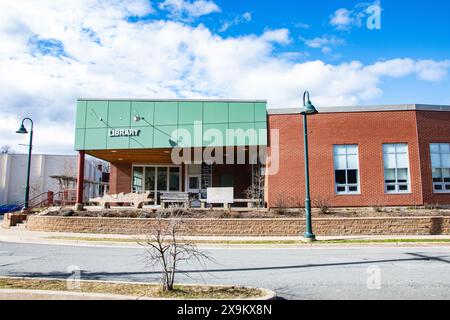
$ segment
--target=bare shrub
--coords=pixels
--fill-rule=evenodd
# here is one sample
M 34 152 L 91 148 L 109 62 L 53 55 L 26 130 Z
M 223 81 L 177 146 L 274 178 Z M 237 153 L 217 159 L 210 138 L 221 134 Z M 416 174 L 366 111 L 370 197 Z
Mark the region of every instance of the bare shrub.
M 163 217 L 167 217 L 180 216 L 178 217 L 184 216 L 188 214 L 188 209 L 187 205 L 183 204 L 172 204 L 166 208 L 161 208 L 156 211 L 156 215 L 165 218 Z
M 175 276 L 182 272 L 179 268 L 179 262 L 197 262 L 205 271 L 206 267 L 205 262 L 212 259 L 205 253 L 201 252 L 193 241 L 184 239 L 182 235 L 187 233 L 188 229 L 183 220 L 182 215 L 177 214 L 180 208 L 169 208 L 170 217 L 166 215 L 167 211 L 158 213 L 155 219 L 155 225 L 145 242 L 137 242 L 145 248 L 145 260 L 148 266 L 154 267 L 158 265 L 161 269 L 161 290 L 164 292 L 172 291 L 174 288 Z
M 425 209 L 430 210 L 437 210 L 439 207 L 440 206 L 436 203 L 426 203 L 424 206 Z
M 383 202 L 381 200 L 377 200 L 372 206 L 372 210 L 375 212 L 380 213 L 385 211 L 384 207 L 383 206 Z
M 252 180 L 252 184 L 244 190 L 244 193 L 247 199 L 255 199 L 259 201 L 258 203 L 258 207 L 262 207 L 264 200 L 264 185 L 265 177 L 259 172 L 254 174 Z
M 281 214 L 285 214 L 287 210 L 286 209 L 288 208 L 288 204 L 287 200 L 285 196 L 282 192 L 278 192 L 277 196 L 274 203 L 274 213 L 281 215 Z
M 320 196 L 318 197 L 317 197 L 313 200 L 314 206 L 318 208 L 319 210 L 319 214 L 325 214 L 330 213 L 331 204 L 330 202 L 330 198 L 321 196 Z
M 154 215 L 152 211 L 143 211 L 139 213 L 139 218 L 152 218 Z
M 305 214 L 305 205 L 304 200 L 297 196 L 293 196 L 295 197 L 292 197 L 292 202 L 297 209 L 300 216 L 306 215 Z

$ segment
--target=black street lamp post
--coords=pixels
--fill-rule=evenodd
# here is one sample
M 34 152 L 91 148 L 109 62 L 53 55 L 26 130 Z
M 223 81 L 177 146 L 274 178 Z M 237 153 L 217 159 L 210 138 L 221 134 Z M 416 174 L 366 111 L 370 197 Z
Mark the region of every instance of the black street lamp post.
M 303 115 L 303 125 L 304 147 L 305 175 L 305 190 L 306 194 L 305 205 L 305 227 L 306 225 L 305 231 L 303 235 L 303 240 L 307 242 L 315 241 L 315 236 L 312 231 L 311 208 L 310 190 L 309 173 L 308 145 L 307 119 L 307 116 L 319 113 L 310 101 L 309 96 L 309 92 L 305 90 L 303 97 L 303 108 L 300 113 Z
M 27 172 L 27 178 L 26 182 L 25 195 L 24 206 L 22 210 L 24 212 L 28 210 L 29 206 L 29 201 L 30 181 L 30 177 L 31 157 L 32 151 L 33 129 L 33 123 L 32 119 L 28 118 L 24 118 L 20 127 L 16 132 L 16 133 L 23 134 L 27 134 L 28 132 L 24 125 L 25 120 L 27 120 L 31 123 L 29 145 L 28 157 Z

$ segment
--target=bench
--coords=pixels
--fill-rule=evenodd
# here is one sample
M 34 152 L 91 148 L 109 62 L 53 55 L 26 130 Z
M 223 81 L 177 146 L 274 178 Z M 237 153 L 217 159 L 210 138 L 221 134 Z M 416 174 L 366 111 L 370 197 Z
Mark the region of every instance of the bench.
M 116 204 L 131 203 L 135 208 L 140 209 L 147 203 L 154 202 L 154 198 L 150 198 L 150 192 L 146 192 L 141 194 L 133 193 L 126 194 L 122 193 L 113 195 L 105 195 L 102 197 L 100 197 L 89 199 L 89 203 L 96 203 L 100 204 L 103 208 L 110 208 L 110 204 Z
M 255 206 L 256 205 L 260 203 L 260 200 L 256 199 L 233 199 L 233 203 L 247 203 L 247 207 L 250 208 L 254 208 Z M 201 203 L 201 208 L 205 208 L 207 203 L 207 200 L 205 199 L 200 199 Z M 230 204 L 228 203 L 223 203 L 223 207 L 228 209 L 230 208 Z
M 258 199 L 233 199 L 234 203 L 247 203 L 247 207 L 249 208 L 253 208 L 256 205 L 260 203 L 260 200 Z
M 161 194 L 160 198 L 161 206 L 166 209 L 167 204 L 170 203 L 177 203 L 177 204 L 181 203 L 189 207 L 190 201 L 189 193 L 185 192 L 165 192 Z

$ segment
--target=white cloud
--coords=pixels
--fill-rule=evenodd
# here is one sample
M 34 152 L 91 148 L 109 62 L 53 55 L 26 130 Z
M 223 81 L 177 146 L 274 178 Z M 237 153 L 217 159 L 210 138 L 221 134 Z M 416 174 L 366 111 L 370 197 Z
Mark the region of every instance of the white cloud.
M 393 59 L 391 60 L 378 62 L 370 66 L 366 67 L 366 71 L 381 77 L 384 76 L 388 76 L 394 78 L 404 77 L 410 75 L 416 75 L 419 79 L 427 81 L 440 81 L 446 77 L 450 66 L 450 60 L 439 61 L 427 60 L 415 60 L 406 58 L 404 59 Z
M 333 46 L 339 45 L 344 43 L 346 42 L 342 39 L 335 36 L 328 36 L 326 35 L 322 37 L 317 37 L 313 39 L 305 39 L 301 38 L 305 43 L 308 47 L 315 48 L 323 48 L 323 47 L 332 45 Z
M 26 143 L 26 137 L 14 133 L 23 117 L 30 116 L 35 120 L 35 152 L 70 152 L 73 148 L 74 120 L 77 97 L 130 98 L 208 98 L 267 99 L 270 107 L 295 107 L 299 105 L 300 91 L 311 90 L 316 106 L 357 104 L 381 95 L 380 83 L 386 78 L 414 76 L 421 80 L 436 81 L 445 78 L 449 67 L 449 61 L 399 59 L 382 61 L 367 66 L 357 61 L 332 65 L 319 60 L 299 62 L 297 53 L 277 54 L 275 46 L 288 44 L 291 40 L 288 29 L 268 30 L 258 36 L 254 34 L 237 37 L 223 37 L 200 25 L 195 27 L 179 22 L 155 20 L 132 24 L 125 20 L 130 15 L 147 15 L 150 11 L 147 0 L 135 1 L 132 9 L 127 7 L 124 1 L 60 1 L 41 0 L 38 5 L 32 0 L 0 3 L 0 36 L 3 42 L 0 51 L 0 145 L 9 144 L 16 150 L 21 150 L 17 143 Z
M 327 55 L 331 54 L 333 52 L 333 48 L 337 46 L 345 43 L 345 40 L 337 37 L 336 36 L 332 36 L 324 35 L 324 36 L 311 39 L 306 39 L 302 37 L 300 37 L 300 38 L 308 47 L 317 49 L 321 49 L 322 53 L 326 54 Z
M 311 26 L 308 24 L 300 22 L 296 23 L 294 25 L 295 28 L 304 29 L 309 29 Z
M 245 13 L 235 16 L 234 19 L 225 21 L 222 24 L 219 30 L 219 32 L 223 32 L 229 29 L 230 27 L 238 25 L 242 23 L 249 22 L 252 20 L 252 14 L 249 12 L 245 12 Z
M 352 24 L 353 22 L 353 18 L 351 17 L 352 13 L 353 12 L 345 8 L 341 8 L 337 10 L 330 16 L 330 24 L 337 27 L 338 28 L 342 28 L 340 29 L 346 28 Z
M 368 17 L 367 9 L 371 6 L 375 5 L 381 8 L 380 0 L 376 0 L 375 2 L 369 3 L 366 2 L 358 3 L 352 9 L 342 8 L 337 9 L 334 13 L 330 15 L 329 25 L 330 24 L 338 30 L 344 30 L 348 31 L 353 27 L 361 27 L 363 24 L 363 19 Z
M 186 0 L 166 0 L 159 5 L 160 9 L 169 11 L 172 18 L 185 20 L 186 19 L 197 18 L 201 16 L 210 14 L 216 12 L 220 12 L 221 10 L 217 4 L 212 1 L 208 0 L 196 0 L 192 1 Z
M 270 42 L 282 44 L 288 44 L 292 41 L 290 37 L 290 34 L 288 29 L 282 28 L 284 29 L 269 30 L 265 31 L 261 38 L 263 40 Z

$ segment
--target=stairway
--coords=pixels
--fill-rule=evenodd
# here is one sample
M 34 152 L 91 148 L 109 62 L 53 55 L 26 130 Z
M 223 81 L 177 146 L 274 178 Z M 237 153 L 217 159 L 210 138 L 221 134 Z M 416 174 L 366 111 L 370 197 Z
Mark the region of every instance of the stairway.
M 27 230 L 26 229 L 26 221 L 22 221 L 24 222 L 18 223 L 14 226 L 10 227 L 10 230 L 23 231 Z

